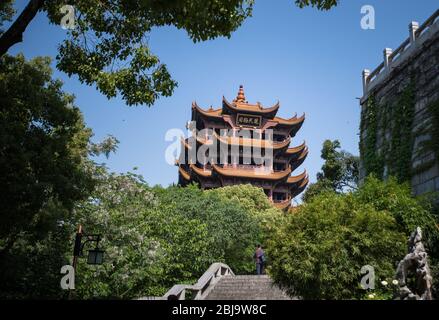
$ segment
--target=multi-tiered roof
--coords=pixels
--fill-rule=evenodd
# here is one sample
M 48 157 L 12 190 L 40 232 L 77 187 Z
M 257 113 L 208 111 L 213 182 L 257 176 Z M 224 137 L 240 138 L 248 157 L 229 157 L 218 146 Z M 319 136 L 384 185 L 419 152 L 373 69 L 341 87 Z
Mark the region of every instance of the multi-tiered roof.
M 205 136 L 195 135 L 182 141 L 182 154 L 178 163 L 179 169 L 179 184 L 184 185 L 194 182 L 199 183 L 201 187 L 207 189 L 236 184 L 249 183 L 263 188 L 268 197 L 277 207 L 285 209 L 290 207 L 292 199 L 303 191 L 308 183 L 308 176 L 305 171 L 298 175 L 291 175 L 295 169 L 302 164 L 308 153 L 308 149 L 305 143 L 295 147 L 289 148 L 290 143 L 304 122 L 305 116 L 297 117 L 286 119 L 276 116 L 279 108 L 279 103 L 265 109 L 260 103 L 251 104 L 246 101 L 243 88 L 241 85 L 236 99 L 229 103 L 223 96 L 222 107 L 217 109 L 210 108 L 206 110 L 199 107 L 195 101 L 192 105 L 192 120 L 197 130 L 211 129 L 212 133 Z M 216 144 L 221 148 L 230 148 L 234 147 L 241 151 L 222 162 L 218 160 L 203 164 L 199 161 L 190 160 L 188 154 L 192 151 L 197 151 L 202 146 L 208 146 Z M 255 163 L 243 164 L 242 148 L 247 148 L 259 149 L 262 155 L 270 151 L 274 156 L 270 167 L 263 167 Z M 251 137 L 237 137 L 234 133 L 246 128 L 252 132 Z M 229 129 L 233 132 L 231 136 L 221 134 L 221 129 Z M 273 130 L 273 139 L 267 139 L 265 134 L 269 129 Z

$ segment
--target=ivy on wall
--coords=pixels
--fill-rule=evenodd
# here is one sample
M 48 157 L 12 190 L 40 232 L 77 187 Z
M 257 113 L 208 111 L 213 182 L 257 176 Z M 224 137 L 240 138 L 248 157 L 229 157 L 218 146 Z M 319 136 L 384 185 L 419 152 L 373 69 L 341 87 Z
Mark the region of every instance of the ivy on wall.
M 367 175 L 372 174 L 380 178 L 384 178 L 384 175 L 394 175 L 401 183 L 410 179 L 412 174 L 411 169 L 414 137 L 412 131 L 415 110 L 414 87 L 413 82 L 410 82 L 395 101 L 384 106 L 377 103 L 376 97 L 372 95 L 367 101 L 362 117 L 361 126 L 361 131 L 363 134 L 360 144 L 360 151 L 364 169 Z
M 389 170 L 389 174 L 395 176 L 401 182 L 410 180 L 411 176 L 412 160 L 414 138 L 412 132 L 415 111 L 414 87 L 412 83 L 405 88 L 405 89 L 392 107 L 392 122 L 390 148 L 388 163 Z
M 424 154 L 430 152 L 434 152 L 436 158 L 417 167 L 415 171 L 420 172 L 430 169 L 436 162 L 439 157 L 439 99 L 434 102 L 429 104 L 426 109 L 430 120 L 428 124 L 419 130 L 418 134 L 423 135 L 428 135 L 430 139 L 420 142 L 419 154 Z
M 378 129 L 378 107 L 375 96 L 370 96 L 366 103 L 366 107 L 362 116 L 361 127 L 361 131 L 364 135 L 364 139 L 360 139 L 360 153 L 363 163 L 364 169 L 367 174 L 373 174 L 378 177 L 383 177 L 384 162 L 381 155 L 378 152 L 376 147 L 377 143 Z
M 428 112 L 430 113 L 431 119 L 431 126 L 430 130 L 431 140 L 431 150 L 435 152 L 436 158 L 437 160 L 439 157 L 439 100 L 434 101 L 436 102 L 430 104 L 428 107 Z

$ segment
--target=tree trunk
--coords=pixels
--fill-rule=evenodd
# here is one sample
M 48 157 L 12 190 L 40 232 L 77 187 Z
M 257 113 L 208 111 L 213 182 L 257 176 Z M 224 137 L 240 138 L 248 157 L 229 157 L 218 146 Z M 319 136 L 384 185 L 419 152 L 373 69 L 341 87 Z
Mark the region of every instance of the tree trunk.
M 13 45 L 22 41 L 23 39 L 23 34 L 28 25 L 33 19 L 37 13 L 42 7 L 45 1 L 46 0 L 30 0 L 25 8 L 18 17 L 9 28 L 8 30 L 1 35 L 0 40 L 0 57 L 4 55 Z

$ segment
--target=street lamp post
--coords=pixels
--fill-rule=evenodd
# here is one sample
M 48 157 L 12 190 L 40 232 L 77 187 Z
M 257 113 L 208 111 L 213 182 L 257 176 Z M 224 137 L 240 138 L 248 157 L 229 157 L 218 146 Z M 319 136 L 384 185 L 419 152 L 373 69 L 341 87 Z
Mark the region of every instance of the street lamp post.
M 90 242 L 96 242 L 95 249 L 88 250 L 88 254 L 87 263 L 90 264 L 98 264 L 98 265 L 103 263 L 103 259 L 104 251 L 99 248 L 99 243 L 101 239 L 101 234 L 86 234 L 84 233 L 81 225 L 80 225 L 76 234 L 73 255 L 73 261 L 72 265 L 75 270 L 77 264 L 78 258 L 83 256 L 83 250 L 85 245 Z M 82 241 L 83 237 L 85 237 L 85 242 Z
M 76 269 L 79 257 L 83 257 L 83 250 L 85 245 L 90 242 L 96 242 L 95 248 L 88 251 L 87 263 L 94 265 L 99 265 L 103 263 L 104 250 L 99 249 L 99 243 L 101 239 L 101 234 L 85 234 L 83 230 L 82 225 L 79 225 L 75 238 L 73 253 L 73 258 L 72 265 L 75 275 L 76 273 Z M 82 239 L 85 238 L 85 241 Z

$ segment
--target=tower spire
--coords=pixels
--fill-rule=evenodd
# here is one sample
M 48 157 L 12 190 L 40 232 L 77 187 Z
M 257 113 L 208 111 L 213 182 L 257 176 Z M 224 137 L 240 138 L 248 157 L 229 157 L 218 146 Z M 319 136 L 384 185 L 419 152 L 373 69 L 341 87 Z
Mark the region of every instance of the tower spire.
M 236 99 L 235 98 L 234 102 L 246 102 L 246 100 L 244 92 L 243 85 L 241 85 L 240 84 L 239 89 Z

